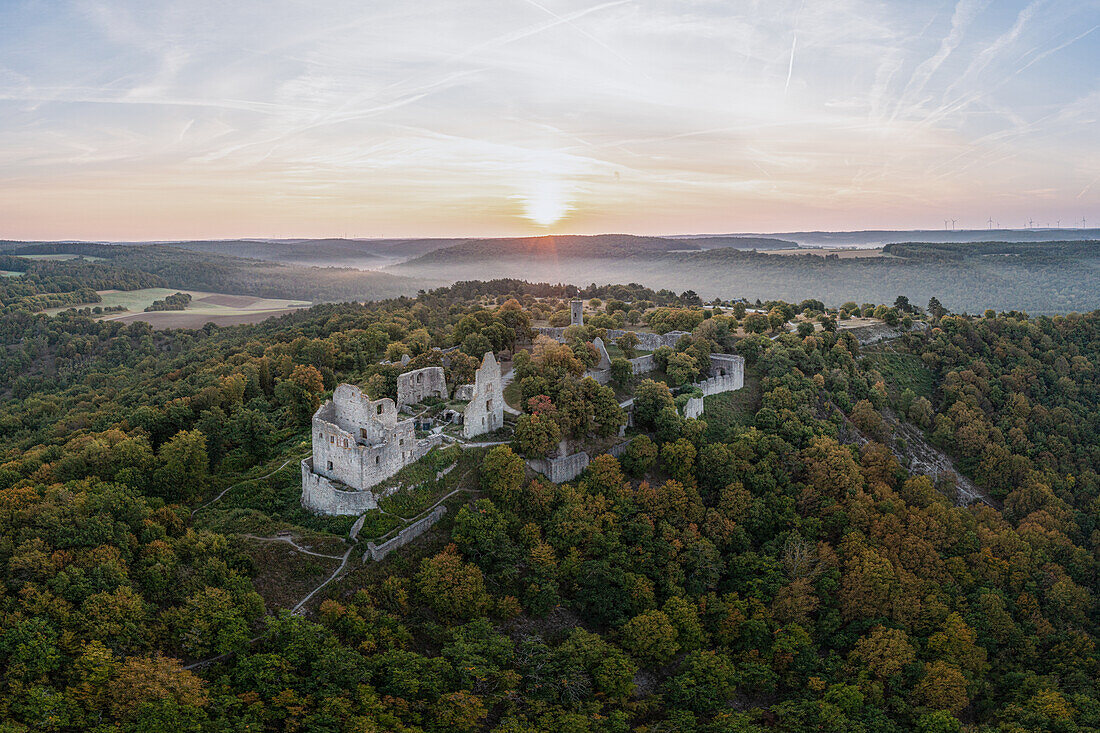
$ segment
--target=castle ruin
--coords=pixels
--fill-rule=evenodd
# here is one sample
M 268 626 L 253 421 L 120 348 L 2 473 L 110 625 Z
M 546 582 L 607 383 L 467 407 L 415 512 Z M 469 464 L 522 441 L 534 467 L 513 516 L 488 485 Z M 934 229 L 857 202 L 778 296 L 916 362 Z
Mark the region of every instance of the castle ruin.
M 401 469 L 425 455 L 431 448 L 441 444 L 441 435 L 417 440 L 412 419 L 399 420 L 397 405 L 388 398 L 372 400 L 354 385 L 340 384 L 334 392 L 333 398 L 322 405 L 312 418 L 312 436 L 313 456 L 301 462 L 303 488 L 302 503 L 307 509 L 328 514 L 358 514 L 377 507 L 377 495 L 369 489 L 391 477 Z
M 481 367 L 475 372 L 475 380 L 470 400 L 465 409 L 463 421 L 463 436 L 467 439 L 500 429 L 504 424 L 504 402 L 500 367 L 491 351 L 485 353 Z
M 399 374 L 397 380 L 397 408 L 420 403 L 426 398 L 431 397 L 446 399 L 448 395 L 448 390 L 443 367 L 433 366 Z

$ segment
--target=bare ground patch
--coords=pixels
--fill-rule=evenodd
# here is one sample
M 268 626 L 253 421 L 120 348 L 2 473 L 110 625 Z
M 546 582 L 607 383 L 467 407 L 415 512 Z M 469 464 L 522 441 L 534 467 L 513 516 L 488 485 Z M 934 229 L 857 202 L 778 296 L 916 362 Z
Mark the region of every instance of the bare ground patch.
M 324 558 L 299 552 L 288 543 L 264 541 L 242 537 L 240 541 L 242 548 L 254 560 L 256 571 L 253 582 L 269 613 L 273 613 L 280 609 L 289 609 L 327 578 L 340 563 L 339 559 Z

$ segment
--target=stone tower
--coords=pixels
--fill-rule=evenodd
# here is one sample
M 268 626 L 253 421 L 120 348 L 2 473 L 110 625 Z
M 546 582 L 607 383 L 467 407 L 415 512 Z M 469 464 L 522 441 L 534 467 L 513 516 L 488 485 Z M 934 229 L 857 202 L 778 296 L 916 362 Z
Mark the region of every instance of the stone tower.
M 583 325 L 583 301 L 579 300 L 572 300 L 570 303 L 571 318 L 570 325 Z

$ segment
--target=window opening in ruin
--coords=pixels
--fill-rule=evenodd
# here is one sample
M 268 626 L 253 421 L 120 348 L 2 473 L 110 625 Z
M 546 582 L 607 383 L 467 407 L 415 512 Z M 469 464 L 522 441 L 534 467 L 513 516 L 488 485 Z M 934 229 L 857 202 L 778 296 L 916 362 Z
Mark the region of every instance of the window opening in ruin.
M 332 461 L 328 461 L 327 464 L 327 469 L 330 471 L 334 470 L 333 469 L 333 463 Z

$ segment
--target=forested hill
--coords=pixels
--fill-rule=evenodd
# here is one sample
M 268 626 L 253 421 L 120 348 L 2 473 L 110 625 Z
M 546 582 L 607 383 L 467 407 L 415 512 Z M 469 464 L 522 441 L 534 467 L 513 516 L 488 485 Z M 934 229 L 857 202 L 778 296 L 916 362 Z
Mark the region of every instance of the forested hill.
M 480 253 L 477 248 L 467 250 L 443 249 L 391 269 L 395 272 L 418 277 L 460 279 L 493 276 L 527 277 L 585 285 L 594 282 L 638 281 L 651 287 L 681 290 L 687 285 L 706 299 L 738 295 L 751 298 L 818 299 L 835 305 L 850 299 L 884 303 L 903 291 L 921 303 L 934 296 L 956 311 L 1017 310 L 1039 313 L 1086 311 L 1100 307 L 1100 242 L 1072 242 L 948 244 L 891 244 L 881 257 L 825 258 L 823 252 L 794 255 L 777 255 L 720 247 L 703 251 L 671 251 L 666 248 L 630 249 L 615 256 L 587 256 L 580 247 L 571 250 L 575 254 L 524 258 Z
M 546 236 L 519 238 L 473 239 L 422 255 L 409 261 L 410 266 L 489 260 L 496 258 L 544 259 L 569 258 L 597 258 L 620 257 L 650 252 L 661 252 L 678 249 L 693 250 L 700 248 L 693 240 L 677 240 L 665 238 L 615 234 L 589 236 L 577 235 Z
M 7 243 L 0 246 L 0 251 L 9 255 L 54 255 L 69 254 L 100 259 L 100 268 L 111 266 L 125 270 L 146 273 L 168 287 L 260 296 L 319 301 L 372 300 L 413 294 L 432 282 L 393 274 L 332 267 L 310 267 L 238 257 L 212 252 L 197 252 L 169 245 L 121 245 L 78 243 Z M 53 264 L 55 274 L 74 266 L 69 261 Z
M 1011 312 L 962 317 L 931 301 L 927 314 L 905 299 L 830 309 L 813 300 L 701 308 L 698 296 L 629 285 L 589 287 L 474 281 L 381 303 L 324 304 L 256 325 L 156 332 L 146 324 L 17 312 L 0 320 L 0 730 L 117 733 L 242 731 L 576 733 L 800 733 L 805 730 L 868 733 L 1079 733 L 1100 730 L 1100 524 L 1100 312 L 1046 318 Z M 380 509 L 366 513 L 356 546 L 346 540 L 353 519 L 310 516 L 301 507 L 298 462 L 310 452 L 310 415 L 339 382 L 362 384 L 372 397 L 393 396 L 399 372 L 436 364 L 460 384 L 486 349 L 515 352 L 517 417 L 502 446 L 436 451 L 398 477 Z M 690 334 L 654 353 L 655 379 L 630 376 L 629 340 L 616 343 L 616 382 L 600 386 L 583 374 L 597 358 L 592 339 L 623 323 Z M 707 398 L 701 420 L 678 411 L 715 351 L 739 353 L 747 362 L 744 389 Z M 522 455 L 550 451 L 566 435 L 598 456 L 576 481 L 556 486 L 526 471 Z M 432 530 L 379 562 L 361 561 L 363 548 L 442 499 L 449 510 Z M 929 326 L 875 347 L 862 347 L 843 326 L 855 315 Z M 531 341 L 533 323 L 561 320 L 574 296 L 586 300 L 586 325 L 570 328 L 564 342 Z M 956 465 L 990 501 L 960 506 L 953 472 L 925 475 L 914 455 Z M 633 396 L 635 424 L 619 459 L 596 451 L 616 437 L 625 395 Z M 431 347 L 457 346 L 446 365 Z

